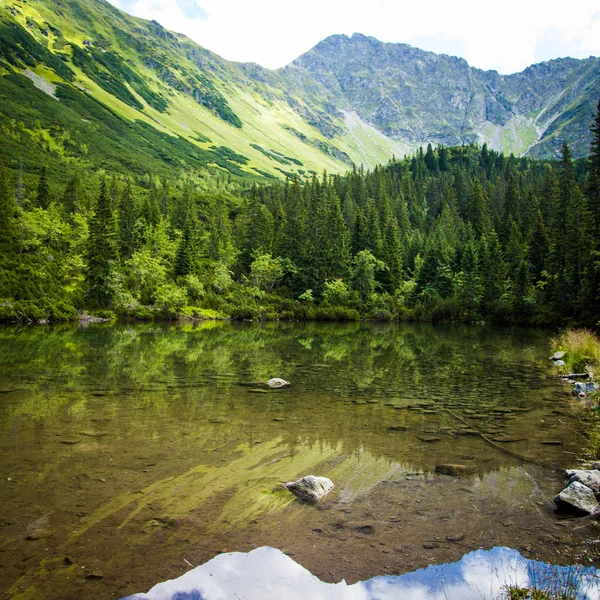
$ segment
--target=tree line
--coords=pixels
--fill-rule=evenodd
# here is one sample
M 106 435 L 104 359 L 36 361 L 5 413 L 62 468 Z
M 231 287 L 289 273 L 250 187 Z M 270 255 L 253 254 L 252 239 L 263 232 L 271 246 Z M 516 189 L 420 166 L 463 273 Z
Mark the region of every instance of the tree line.
M 228 315 L 235 318 L 380 319 L 479 321 L 542 324 L 574 323 L 595 326 L 600 319 L 600 104 L 591 128 L 593 139 L 588 160 L 574 162 L 566 142 L 559 161 L 542 161 L 504 156 L 482 145 L 428 148 L 368 171 L 358 167 L 345 174 L 250 187 L 199 171 L 175 173 L 172 178 L 80 172 L 69 175 L 0 171 L 0 319 L 10 321 L 74 319 L 81 308 L 103 315 L 139 318 Z M 55 181 L 69 181 L 61 190 Z

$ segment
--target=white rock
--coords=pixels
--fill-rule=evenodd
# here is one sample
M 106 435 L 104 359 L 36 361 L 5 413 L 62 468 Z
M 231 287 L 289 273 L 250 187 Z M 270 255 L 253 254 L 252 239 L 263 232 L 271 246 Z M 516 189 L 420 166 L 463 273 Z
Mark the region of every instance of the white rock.
M 596 470 L 585 470 L 567 470 L 565 472 L 570 484 L 576 481 L 581 483 L 589 488 L 596 493 L 600 493 L 600 471 Z
M 272 388 L 278 388 L 286 386 L 291 385 L 291 383 L 284 380 L 285 379 L 277 378 L 271 378 L 267 383 L 268 386 Z
M 558 508 L 570 512 L 577 514 L 591 514 L 596 512 L 598 505 L 594 492 L 588 487 L 577 481 L 572 482 L 553 499 Z
M 329 478 L 310 475 L 308 475 L 297 481 L 284 484 L 284 487 L 303 500 L 311 502 L 316 502 L 326 495 L 334 486 L 333 482 Z

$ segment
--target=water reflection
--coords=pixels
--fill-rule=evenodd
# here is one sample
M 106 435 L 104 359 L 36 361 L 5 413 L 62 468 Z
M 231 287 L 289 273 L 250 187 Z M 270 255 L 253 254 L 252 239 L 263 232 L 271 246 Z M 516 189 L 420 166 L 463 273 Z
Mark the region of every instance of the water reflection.
M 495 600 L 505 596 L 508 587 L 534 587 L 560 598 L 563 592 L 570 598 L 593 600 L 600 598 L 599 570 L 592 568 L 554 566 L 524 558 L 515 550 L 503 547 L 496 547 L 489 551 L 478 550 L 465 555 L 459 562 L 433 566 L 400 576 L 381 576 L 351 585 L 342 582 L 337 584 L 324 583 L 277 549 L 262 547 L 247 553 L 231 553 L 220 555 L 176 579 L 158 584 L 147 593 L 130 595 L 126 600 L 229 600 L 233 598 L 248 600 L 306 600 L 444 600 Z
M 72 597 L 84 600 L 110 596 L 117 584 L 121 595 L 151 586 L 148 577 L 166 563 L 173 577 L 187 567 L 180 557 L 200 565 L 221 550 L 241 550 L 274 545 L 296 553 L 296 558 L 323 579 L 356 581 L 383 572 L 402 573 L 430 563 L 457 560 L 468 549 L 501 545 L 533 548 L 541 559 L 553 561 L 555 548 L 580 548 L 587 531 L 559 527 L 550 500 L 561 483 L 559 475 L 535 462 L 569 467 L 577 449 L 576 421 L 550 365 L 547 332 L 488 328 L 306 323 L 212 323 L 154 324 L 16 329 L 0 328 L 0 458 L 4 483 L 0 487 L 0 592 L 15 598 L 26 589 L 32 597 Z M 337 485 L 323 504 L 313 510 L 298 504 L 277 484 L 313 473 L 330 477 Z M 271 391 L 257 384 L 279 376 L 293 383 L 289 388 Z M 460 478 L 435 472 L 440 462 L 463 465 Z M 84 579 L 90 569 L 105 574 L 102 579 Z M 501 452 L 503 445 L 536 462 Z

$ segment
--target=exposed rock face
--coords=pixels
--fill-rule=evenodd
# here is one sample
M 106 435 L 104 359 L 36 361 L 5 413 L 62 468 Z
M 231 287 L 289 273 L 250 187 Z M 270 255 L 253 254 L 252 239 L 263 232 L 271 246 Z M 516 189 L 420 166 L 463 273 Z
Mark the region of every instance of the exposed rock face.
M 316 89 L 309 73 L 328 91 L 330 107 L 356 112 L 362 119 L 393 139 L 424 144 L 428 142 L 447 145 L 485 141 L 495 149 L 536 156 L 553 157 L 558 154 L 563 139 L 567 139 L 575 156 L 587 155 L 590 140 L 589 127 L 600 92 L 600 59 L 594 58 L 579 60 L 568 58 L 555 60 L 534 65 L 517 74 L 507 76 L 470 67 L 464 59 L 423 51 L 405 44 L 382 43 L 371 37 L 355 34 L 350 38 L 344 35 L 334 35 L 322 41 L 282 71 L 300 86 Z
M 578 481 L 571 483 L 554 498 L 554 502 L 559 509 L 581 515 L 590 514 L 596 512 L 598 505 L 594 492 L 588 487 Z
M 334 486 L 333 482 L 328 478 L 309 475 L 297 481 L 284 484 L 284 486 L 295 495 L 301 499 L 308 502 L 317 502 L 329 492 Z

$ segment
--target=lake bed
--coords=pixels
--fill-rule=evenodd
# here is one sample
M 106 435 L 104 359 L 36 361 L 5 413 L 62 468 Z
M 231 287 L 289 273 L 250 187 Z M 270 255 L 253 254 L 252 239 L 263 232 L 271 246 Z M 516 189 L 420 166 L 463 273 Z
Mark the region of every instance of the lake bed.
M 180 575 L 220 553 L 252 550 L 263 545 L 278 548 L 325 582 L 354 582 L 460 560 L 469 551 L 507 545 L 530 557 L 557 564 L 595 564 L 598 531 L 593 521 L 561 518 L 551 500 L 563 483 L 560 469 L 574 466 L 582 443 L 577 405 L 552 369 L 548 331 L 467 326 L 294 323 L 205 322 L 181 324 L 90 325 L 0 330 L 0 451 L 3 466 L 0 490 L 0 591 L 6 598 L 119 598 Z M 314 507 L 298 501 L 279 484 L 311 473 L 333 479 L 334 490 Z M 263 384 L 273 376 L 291 381 L 292 386 L 272 391 Z M 464 466 L 461 477 L 435 472 L 441 464 Z

